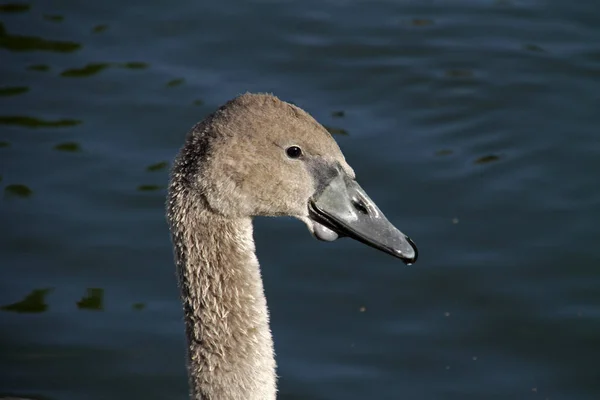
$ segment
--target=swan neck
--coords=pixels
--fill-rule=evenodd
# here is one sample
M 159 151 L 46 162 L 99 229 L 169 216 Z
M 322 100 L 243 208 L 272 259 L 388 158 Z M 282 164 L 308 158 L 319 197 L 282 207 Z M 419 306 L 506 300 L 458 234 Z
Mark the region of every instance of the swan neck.
M 171 207 L 169 215 L 184 313 L 188 346 L 188 369 L 192 398 L 207 400 L 274 400 L 276 396 L 275 362 L 266 301 L 258 262 L 255 253 L 251 218 L 234 219 L 223 217 L 205 209 L 198 209 L 197 202 L 186 207 L 184 201 Z

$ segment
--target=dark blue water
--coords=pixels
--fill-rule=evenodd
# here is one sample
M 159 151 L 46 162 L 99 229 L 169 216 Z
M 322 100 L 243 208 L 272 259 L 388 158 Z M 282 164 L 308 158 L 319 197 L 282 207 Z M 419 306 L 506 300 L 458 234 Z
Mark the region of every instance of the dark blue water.
M 347 239 L 328 244 L 315 241 L 300 222 L 284 219 L 257 219 L 256 238 L 271 314 L 279 368 L 281 399 L 510 399 L 595 400 L 600 398 L 600 137 L 600 5 L 593 1 L 270 1 L 232 2 L 170 1 L 18 1 L 0 4 L 0 394 L 45 399 L 187 399 L 183 325 L 164 210 L 168 167 L 189 128 L 225 101 L 245 91 L 267 91 L 304 108 L 331 129 L 366 190 L 389 218 L 420 245 L 420 262 L 409 268 L 391 257 Z

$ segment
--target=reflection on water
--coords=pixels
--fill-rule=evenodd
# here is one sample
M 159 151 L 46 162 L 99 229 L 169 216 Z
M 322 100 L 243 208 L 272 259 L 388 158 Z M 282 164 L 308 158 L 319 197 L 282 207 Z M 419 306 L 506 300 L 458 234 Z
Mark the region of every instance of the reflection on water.
M 145 69 L 149 67 L 149 64 L 144 62 L 127 62 L 125 63 L 121 63 L 113 64 L 119 67 L 130 69 Z
M 333 135 L 348 135 L 348 131 L 342 128 L 325 125 L 323 126 Z
M 430 19 L 422 19 L 416 18 L 409 21 L 408 20 L 408 25 L 415 27 L 424 27 L 429 26 L 434 24 L 434 21 Z
M 533 44 L 526 44 L 523 46 L 524 50 L 525 50 L 533 52 L 538 52 L 542 53 L 546 51 L 541 47 L 541 46 Z
M 160 190 L 165 186 L 149 184 L 145 184 L 143 185 L 139 185 L 137 188 L 138 191 L 146 192 L 147 191 L 156 191 Z
M 61 143 L 54 146 L 54 149 L 59 151 L 70 152 L 79 152 L 81 151 L 81 147 L 79 143 L 73 142 L 64 142 L 66 143 Z
M 80 68 L 73 68 L 65 70 L 59 74 L 64 77 L 86 77 L 94 75 L 104 70 L 111 65 L 108 63 L 92 63 Z
M 79 50 L 82 46 L 81 44 L 71 41 L 66 41 L 50 40 L 35 36 L 13 35 L 8 33 L 2 23 L 0 23 L 0 48 L 18 52 L 23 51 L 47 51 L 63 53 L 69 53 Z
M 44 72 L 50 70 L 50 66 L 45 64 L 34 64 L 27 67 L 28 70 Z
M 25 93 L 29 91 L 29 88 L 25 86 L 15 86 L 13 87 L 1 87 L 0 90 L 0 96 L 13 96 Z
M 7 3 L 5 4 L 0 4 L 0 13 L 16 13 L 25 12 L 30 10 L 30 6 L 29 4 L 21 3 Z
M 20 301 L 0 306 L 1 311 L 20 313 L 41 313 L 49 310 L 49 306 L 47 296 L 56 290 L 52 288 L 34 289 Z M 88 288 L 85 295 L 75 303 L 77 308 L 81 310 L 104 311 L 104 289 L 100 288 Z M 142 302 L 133 302 L 130 308 L 135 311 L 140 311 L 146 309 L 146 304 Z
M 472 78 L 473 76 L 473 71 L 468 70 L 464 69 L 450 69 L 445 72 L 445 76 L 451 78 L 457 78 L 461 79 Z
M 147 165 L 146 170 L 151 172 L 158 171 L 165 169 L 169 166 L 169 163 L 165 161 L 162 161 L 148 166 Z
M 0 199 L 0 340 L 0 393 L 33 393 L 27 397 L 57 399 L 187 399 L 184 331 L 164 207 L 168 168 L 189 127 L 227 100 L 244 91 L 268 91 L 299 104 L 329 127 L 368 191 L 391 219 L 416 240 L 424 250 L 417 268 L 403 269 L 387 258 L 346 240 L 327 245 L 314 242 L 296 222 L 257 220 L 255 235 L 270 308 L 280 375 L 280 399 L 533 399 L 598 400 L 600 391 L 596 356 L 599 352 L 598 208 L 600 195 L 594 172 L 600 168 L 597 141 L 600 46 L 598 8 L 596 2 L 474 1 L 442 2 L 260 2 L 227 4 L 184 0 L 173 7 L 167 1 L 124 7 L 122 2 L 42 2 L 0 4 Z
M 85 296 L 80 299 L 77 303 L 77 308 L 87 310 L 102 311 L 104 308 L 104 289 L 100 288 L 88 288 Z
M 166 85 L 168 87 L 175 87 L 184 84 L 185 80 L 184 78 L 175 78 L 177 79 L 173 79 L 167 82 Z
M 442 149 L 435 152 L 436 157 L 437 156 L 446 156 L 451 155 L 454 153 L 453 150 L 449 149 Z
M 30 128 L 55 128 L 70 127 L 79 125 L 83 122 L 81 120 L 65 118 L 56 120 L 45 120 L 40 118 L 25 116 L 0 116 L 0 125 L 12 125 Z
M 45 14 L 44 17 L 45 20 L 53 22 L 61 22 L 64 20 L 64 16 L 60 15 L 55 15 Z
M 59 74 L 63 77 L 76 78 L 88 77 L 95 75 L 105 70 L 110 67 L 116 67 L 137 70 L 145 69 L 149 67 L 148 63 L 140 62 L 110 63 L 105 62 L 100 63 L 91 63 L 84 66 L 80 68 L 70 68 L 63 71 Z
M 53 290 L 49 288 L 45 288 L 43 289 L 38 289 L 34 290 L 30 293 L 21 301 L 3 306 L 0 307 L 0 310 L 5 311 L 20 313 L 41 313 L 47 311 L 48 307 L 46 296 Z
M 100 33 L 104 32 L 108 29 L 108 25 L 106 24 L 99 24 L 101 25 L 97 25 L 92 28 L 92 32 L 95 33 Z
M 5 187 L 5 193 L 7 196 L 24 197 L 22 198 L 29 197 L 33 194 L 33 190 L 31 189 L 27 186 L 23 184 L 10 184 Z
M 500 159 L 500 156 L 491 154 L 493 155 L 488 155 L 480 157 L 474 160 L 474 163 L 477 164 L 485 164 L 490 163 L 496 161 Z

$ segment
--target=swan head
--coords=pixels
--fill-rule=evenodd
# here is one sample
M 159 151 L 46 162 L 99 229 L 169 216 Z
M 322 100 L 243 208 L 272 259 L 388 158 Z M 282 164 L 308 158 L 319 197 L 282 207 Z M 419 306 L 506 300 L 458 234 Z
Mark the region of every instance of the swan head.
M 194 193 L 201 197 L 211 211 L 232 218 L 259 216 L 292 216 L 304 222 L 312 234 L 320 240 L 331 241 L 344 236 L 350 237 L 411 263 L 417 260 L 417 249 L 414 243 L 391 223 L 355 180 L 355 173 L 346 161 L 339 147 L 328 131 L 305 111 L 268 94 L 244 94 L 230 101 L 191 130 L 176 162 L 173 171 L 175 182 L 178 175 Z

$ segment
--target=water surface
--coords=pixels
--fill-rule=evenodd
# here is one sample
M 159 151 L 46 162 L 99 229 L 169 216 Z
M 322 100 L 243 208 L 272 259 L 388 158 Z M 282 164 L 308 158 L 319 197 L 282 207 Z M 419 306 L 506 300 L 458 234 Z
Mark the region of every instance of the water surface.
M 168 168 L 189 128 L 225 101 L 245 91 L 267 91 L 304 108 L 331 129 L 366 190 L 393 222 L 420 245 L 420 262 L 409 268 L 389 256 L 347 239 L 330 244 L 315 241 L 300 222 L 284 219 L 257 219 L 256 238 L 270 308 L 279 369 L 281 399 L 537 399 L 594 400 L 600 398 L 600 247 L 599 125 L 600 121 L 600 9 L 595 1 L 563 2 L 552 0 L 198 2 L 142 1 L 71 2 L 5 2 L 0 5 L 0 352 L 0 394 L 55 400 L 187 398 L 183 327 L 164 209 Z

